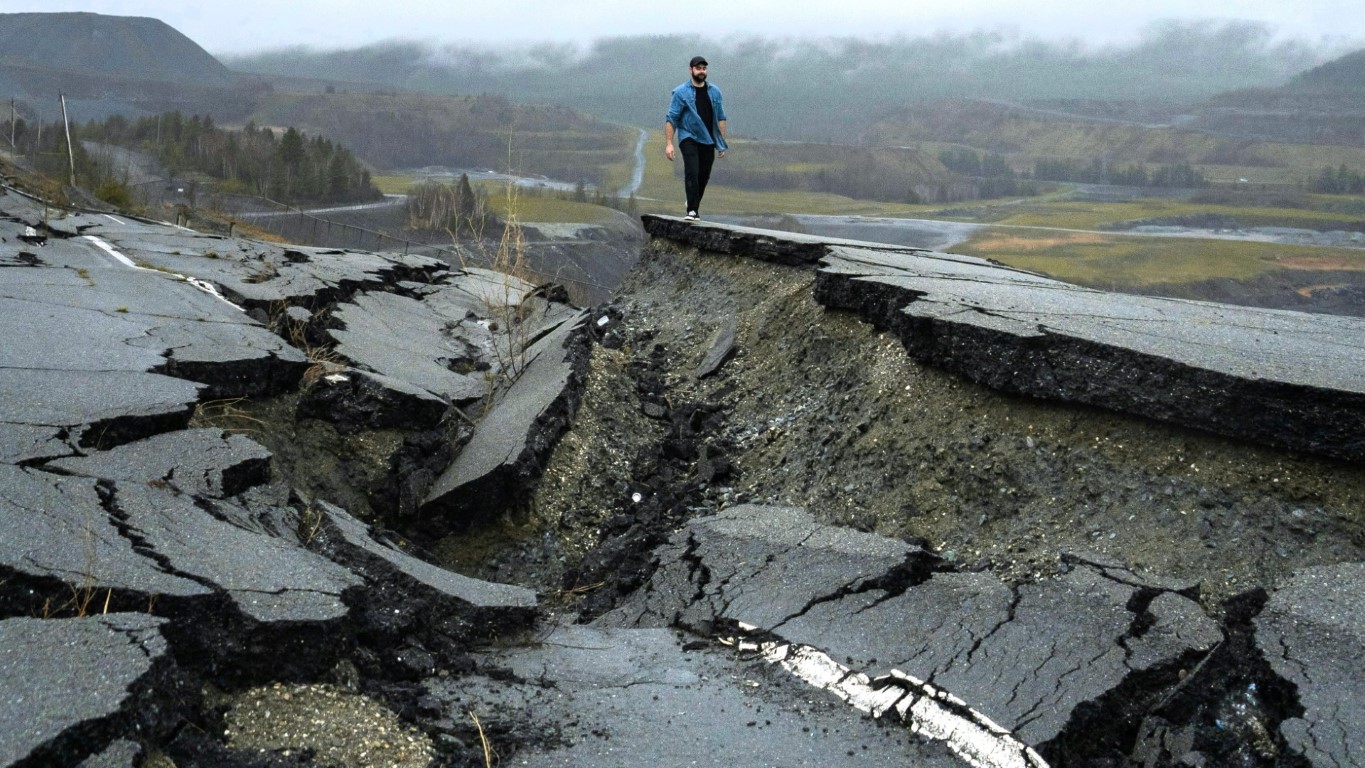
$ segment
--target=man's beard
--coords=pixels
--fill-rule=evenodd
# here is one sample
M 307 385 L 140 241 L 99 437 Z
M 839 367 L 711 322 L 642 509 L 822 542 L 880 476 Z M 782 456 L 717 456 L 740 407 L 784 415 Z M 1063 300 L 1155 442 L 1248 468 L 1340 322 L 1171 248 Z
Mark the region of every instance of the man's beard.
M 699 83 L 704 83 L 707 78 L 707 73 L 701 73 L 703 74 L 693 76 L 694 82 Z

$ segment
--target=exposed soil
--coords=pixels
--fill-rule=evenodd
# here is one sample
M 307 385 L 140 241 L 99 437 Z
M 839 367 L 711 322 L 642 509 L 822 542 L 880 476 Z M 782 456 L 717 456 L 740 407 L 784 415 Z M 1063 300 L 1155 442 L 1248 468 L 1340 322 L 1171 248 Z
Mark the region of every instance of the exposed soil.
M 1056 573 L 1063 551 L 1094 553 L 1125 562 L 1138 571 L 1202 583 L 1205 604 L 1216 613 L 1223 598 L 1274 582 L 1302 566 L 1361 559 L 1365 546 L 1365 468 L 1252 445 L 1095 409 L 1005 396 L 908 359 L 898 342 L 845 313 L 826 311 L 811 299 L 812 274 L 807 270 L 702 253 L 654 240 L 610 309 L 593 316 L 614 318 L 593 352 L 587 392 L 571 430 L 555 452 L 531 508 L 520 511 L 484 535 L 503 542 L 479 568 L 468 558 L 455 558 L 465 571 L 557 592 L 592 616 L 648 577 L 648 551 L 685 518 L 746 501 L 801 505 L 826 522 L 923 543 L 963 569 L 988 569 L 1016 584 Z M 692 373 L 728 319 L 737 321 L 737 352 L 716 376 L 699 380 Z

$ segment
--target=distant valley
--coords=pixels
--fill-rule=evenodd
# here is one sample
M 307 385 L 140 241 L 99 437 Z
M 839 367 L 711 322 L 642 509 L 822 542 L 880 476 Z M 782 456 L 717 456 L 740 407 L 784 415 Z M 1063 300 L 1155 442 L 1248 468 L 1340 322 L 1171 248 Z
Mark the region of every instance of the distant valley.
M 77 126 L 118 114 L 131 120 L 169 113 L 210 116 L 216 126 L 293 129 L 353 152 L 386 193 L 400 194 L 423 180 L 420 173 L 394 171 L 432 166 L 493 170 L 555 179 L 578 193 L 525 194 L 515 204 L 518 219 L 552 227 L 615 220 L 616 211 L 672 213 L 681 180 L 658 151 L 665 91 L 684 76 L 679 62 L 701 47 L 714 52 L 716 81 L 727 93 L 735 148 L 718 172 L 710 197 L 719 212 L 737 216 L 844 215 L 924 219 L 986 226 L 959 246 L 969 252 L 1098 287 L 1236 298 L 1242 284 L 1248 300 L 1279 305 L 1354 311 L 1356 276 L 1365 272 L 1353 248 L 1303 244 L 1185 242 L 1103 234 L 1213 220 L 1225 228 L 1289 227 L 1349 245 L 1365 213 L 1365 54 L 1274 39 L 1258 26 L 1236 23 L 1156 27 L 1129 48 L 1093 49 L 1011 41 L 989 36 L 883 41 L 715 41 L 686 36 L 602 40 L 587 48 L 559 45 L 490 51 L 399 42 L 346 51 L 282 50 L 220 61 L 159 20 L 84 14 L 0 14 L 0 83 L 14 96 L 16 116 L 29 123 L 60 119 L 60 92 Z M 1085 239 L 989 234 L 992 224 L 1092 231 Z M 496 184 L 475 184 L 498 216 L 510 212 Z M 395 233 L 412 222 L 364 223 Z M 633 200 L 609 200 L 631 181 Z M 421 238 L 449 239 L 439 228 Z

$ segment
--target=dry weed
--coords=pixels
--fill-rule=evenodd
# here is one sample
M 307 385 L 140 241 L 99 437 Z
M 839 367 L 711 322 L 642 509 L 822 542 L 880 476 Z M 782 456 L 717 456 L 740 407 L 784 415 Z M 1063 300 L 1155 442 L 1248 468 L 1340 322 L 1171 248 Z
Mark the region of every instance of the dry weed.
M 490 743 L 478 717 L 471 709 L 469 714 L 475 726 L 479 736 L 483 752 L 485 768 L 492 768 L 492 752 Z
M 189 423 L 190 428 L 214 428 L 237 433 L 252 433 L 267 426 L 264 421 L 249 414 L 240 406 L 248 399 L 244 397 L 236 397 L 204 402 L 198 405 Z

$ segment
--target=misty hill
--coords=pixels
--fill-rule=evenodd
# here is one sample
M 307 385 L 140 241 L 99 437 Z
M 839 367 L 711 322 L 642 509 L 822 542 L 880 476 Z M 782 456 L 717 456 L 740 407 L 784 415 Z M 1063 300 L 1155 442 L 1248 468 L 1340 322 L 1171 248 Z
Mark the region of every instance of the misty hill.
M 0 88 L 6 96 L 15 97 L 21 118 L 51 120 L 60 117 L 59 93 L 65 94 L 73 121 L 99 120 L 114 114 L 138 116 L 174 110 L 190 113 L 213 110 L 219 120 L 241 115 L 248 109 L 249 86 L 239 84 L 240 78 L 188 37 L 161 21 L 152 18 L 112 16 L 89 13 L 0 13 Z
M 1281 86 L 1233 91 L 1213 97 L 1198 110 L 1198 118 L 1189 126 L 1212 132 L 1298 143 L 1325 144 L 1365 147 L 1365 50 L 1358 50 L 1303 72 Z
M 0 63 L 5 67 L 45 68 L 86 75 L 191 84 L 206 87 L 222 87 L 232 84 L 233 74 L 195 42 L 163 22 L 154 18 L 109 16 L 91 13 L 16 13 L 0 15 Z
M 1293 80 L 1292 86 L 1307 90 L 1339 90 L 1360 91 L 1365 90 L 1365 48 L 1326 63 L 1301 74 Z
M 837 39 L 712 39 L 685 35 L 626 37 L 598 40 L 586 49 L 570 44 L 541 44 L 519 49 L 494 49 L 399 42 L 343 51 L 282 50 L 225 60 L 233 69 L 273 77 L 298 77 L 369 82 L 388 87 L 451 93 L 497 93 L 518 102 L 566 104 L 613 120 L 650 127 L 661 123 L 668 90 L 686 77 L 686 60 L 703 51 L 712 63 L 712 76 L 735 108 L 731 127 L 748 137 L 847 142 L 881 111 L 928 99 L 971 98 L 1012 100 L 1063 99 L 1132 100 L 1192 103 L 1232 89 L 1276 87 L 1336 54 L 1300 43 L 1276 41 L 1267 27 L 1243 22 L 1158 24 L 1144 31 L 1137 43 L 1126 47 L 1091 48 L 1075 41 L 1049 42 L 990 33 L 881 40 Z

